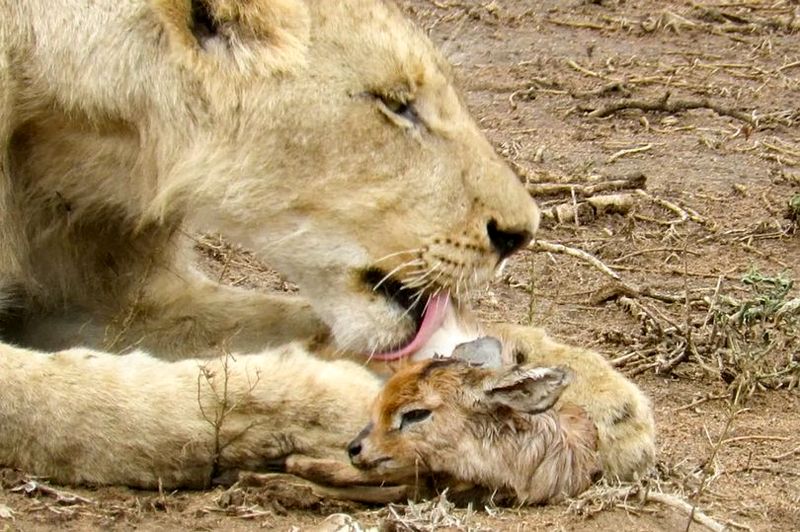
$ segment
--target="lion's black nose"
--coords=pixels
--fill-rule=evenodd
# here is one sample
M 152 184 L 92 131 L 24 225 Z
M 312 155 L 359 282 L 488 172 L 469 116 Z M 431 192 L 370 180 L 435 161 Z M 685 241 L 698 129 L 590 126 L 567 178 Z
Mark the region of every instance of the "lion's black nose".
M 487 225 L 487 230 L 490 241 L 495 250 L 499 253 L 502 260 L 526 245 L 532 240 L 532 233 L 527 230 L 506 230 L 499 227 L 496 220 L 492 219 Z
M 361 439 L 356 439 L 349 443 L 347 450 L 350 459 L 354 459 L 356 457 L 361 453 L 362 449 Z

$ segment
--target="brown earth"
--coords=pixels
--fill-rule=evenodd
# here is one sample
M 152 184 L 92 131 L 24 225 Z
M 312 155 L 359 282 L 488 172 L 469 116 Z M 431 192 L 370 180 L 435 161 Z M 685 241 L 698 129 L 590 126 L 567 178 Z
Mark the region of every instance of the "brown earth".
M 468 102 L 486 133 L 529 184 L 543 206 L 582 204 L 584 189 L 568 187 L 546 196 L 535 183 L 590 185 L 643 173 L 647 195 L 625 190 L 613 200 L 622 215 L 586 209 L 546 223 L 538 237 L 591 253 L 621 276 L 622 287 L 583 259 L 543 246 L 516 255 L 503 275 L 475 301 L 483 318 L 537 324 L 562 340 L 598 349 L 634 378 L 654 400 L 659 431 L 659 465 L 647 483 L 650 491 L 672 494 L 732 529 L 800 530 L 800 344 L 796 288 L 789 282 L 800 275 L 800 241 L 796 233 L 800 208 L 800 7 L 796 1 L 748 0 L 695 2 L 603 0 L 499 0 L 489 2 L 403 0 L 403 7 L 431 34 L 457 68 Z M 89 502 L 57 498 L 39 491 L 28 497 L 10 490 L 24 482 L 24 476 L 7 470 L 0 477 L 0 528 L 13 530 L 122 528 L 151 530 L 284 529 L 313 527 L 331 513 L 347 513 L 357 521 L 349 530 L 382 524 L 385 530 L 474 529 L 687 530 L 690 518 L 685 510 L 634 495 L 621 499 L 611 487 L 597 488 L 577 502 L 543 508 L 454 510 L 443 502 L 378 509 L 319 499 L 299 489 L 163 494 L 122 489 L 75 490 Z M 200 245 L 209 268 L 230 283 L 257 288 L 292 289 L 244 253 L 208 237 Z M 621 102 L 662 110 L 621 110 L 606 117 L 590 116 L 590 111 Z

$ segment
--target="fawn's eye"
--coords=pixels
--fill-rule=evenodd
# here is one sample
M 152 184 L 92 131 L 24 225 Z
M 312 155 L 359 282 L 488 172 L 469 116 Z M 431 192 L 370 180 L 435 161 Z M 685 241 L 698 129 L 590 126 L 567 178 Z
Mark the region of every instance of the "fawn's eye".
M 431 411 L 426 409 L 416 409 L 408 411 L 401 416 L 401 421 L 400 428 L 401 430 L 412 424 L 421 422 L 427 419 L 431 416 Z

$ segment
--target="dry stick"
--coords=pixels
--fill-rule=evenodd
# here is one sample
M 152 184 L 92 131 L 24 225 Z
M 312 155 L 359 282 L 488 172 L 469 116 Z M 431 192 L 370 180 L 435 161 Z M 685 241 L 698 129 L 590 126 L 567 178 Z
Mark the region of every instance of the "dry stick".
M 792 470 L 777 468 L 778 467 L 755 465 L 750 465 L 748 466 L 736 468 L 725 471 L 723 472 L 729 474 L 757 471 L 770 473 L 782 476 L 795 476 L 800 477 L 800 472 Z
M 592 196 L 601 192 L 608 192 L 624 190 L 639 189 L 644 188 L 646 183 L 646 177 L 642 172 L 637 172 L 624 177 L 601 182 L 591 185 L 586 185 L 571 183 L 530 183 L 526 186 L 530 194 L 536 197 L 571 194 L 573 190 L 577 196 L 582 197 Z
M 633 154 L 645 152 L 651 150 L 653 146 L 652 144 L 647 144 L 645 145 L 627 149 L 623 149 L 618 151 L 613 154 L 608 158 L 607 163 L 612 163 L 618 159 L 625 156 Z
M 758 435 L 751 435 L 747 436 L 742 436 L 725 439 L 722 443 L 727 444 L 734 442 L 743 441 L 757 440 L 776 441 L 787 441 L 791 438 L 785 437 L 776 436 Z
M 721 395 L 708 395 L 694 400 L 690 403 L 674 409 L 673 411 L 676 412 L 691 409 L 703 403 L 716 400 L 726 399 L 731 396 L 728 394 L 723 394 Z
M 637 350 L 626 354 L 611 360 L 609 362 L 612 367 L 620 367 L 626 365 L 630 360 L 642 357 L 643 353 Z
M 626 83 L 621 81 L 615 81 L 601 86 L 594 89 L 584 91 L 572 90 L 569 91 L 570 96 L 577 99 L 583 99 L 601 96 L 611 93 L 618 93 L 627 97 L 630 93 L 626 86 Z
M 605 77 L 598 73 L 581 66 L 571 59 L 568 59 L 566 62 L 567 65 L 577 71 L 586 75 L 593 77 L 605 79 Z
M 535 240 L 528 247 L 531 251 L 564 254 L 577 258 L 589 264 L 617 282 L 613 287 L 602 290 L 592 299 L 592 304 L 599 304 L 616 297 L 620 296 L 645 297 L 669 303 L 682 301 L 685 297 L 657 293 L 646 287 L 642 289 L 635 287 L 623 281 L 620 275 L 594 256 L 583 250 L 562 245 L 542 240 Z M 619 267 L 623 269 L 636 269 L 632 268 Z M 692 275 L 690 271 L 683 274 Z
M 80 503 L 94 505 L 95 501 L 83 497 L 73 493 L 58 490 L 50 486 L 41 483 L 36 480 L 30 479 L 25 483 L 10 490 L 11 492 L 23 493 L 27 495 L 32 495 L 39 493 L 55 498 L 57 503 L 64 504 L 76 504 Z
M 616 193 L 610 194 L 595 195 L 578 201 L 574 195 L 570 203 L 559 203 L 550 207 L 542 207 L 541 212 L 543 226 L 547 224 L 566 223 L 574 222 L 577 226 L 582 222 L 589 222 L 605 214 L 627 214 L 633 209 L 636 202 L 634 195 L 629 193 Z
M 778 461 L 786 458 L 795 454 L 796 454 L 800 453 L 800 446 L 797 447 L 784 453 L 774 456 L 772 456 L 768 457 L 769 460 L 774 461 Z
M 619 488 L 613 488 L 608 495 L 612 497 L 624 500 L 638 492 L 639 500 L 643 503 L 648 501 L 663 504 L 679 511 L 691 517 L 691 519 L 715 532 L 721 532 L 726 529 L 722 524 L 695 508 L 690 504 L 677 496 L 661 492 L 657 492 L 634 487 L 634 488 L 621 487 Z
M 711 530 L 715 532 L 722 532 L 727 528 L 723 525 L 699 510 L 694 506 L 670 494 L 654 492 L 647 492 L 645 499 L 651 501 L 658 502 L 679 510 L 685 513 L 693 520 Z
M 682 253 L 684 276 L 683 274 L 684 304 L 684 312 L 683 335 L 685 339 L 685 344 L 678 355 L 665 363 L 658 368 L 657 373 L 667 374 L 684 361 L 688 360 L 691 354 L 696 354 L 696 352 L 692 338 L 691 315 L 690 316 L 691 305 L 688 281 L 688 267 L 687 254 L 689 241 L 688 237 L 684 242 Z
M 589 111 L 588 117 L 604 118 L 623 110 L 638 109 L 646 112 L 649 111 L 664 112 L 672 114 L 693 109 L 709 109 L 722 116 L 729 116 L 751 125 L 756 125 L 753 116 L 729 106 L 718 104 L 707 98 L 699 99 L 670 99 L 670 92 L 666 92 L 664 96 L 656 100 L 629 99 L 613 102 L 599 108 L 593 108 L 585 106 L 578 106 L 582 111 Z
M 607 266 L 601 261 L 592 255 L 580 249 L 568 247 L 563 245 L 541 240 L 535 240 L 529 245 L 529 249 L 535 252 L 543 252 L 565 254 L 579 259 L 588 263 L 600 271 L 616 280 L 621 282 L 621 277 Z
M 655 197 L 640 189 L 635 191 L 635 193 L 644 198 L 656 204 L 673 212 L 678 215 L 680 219 L 670 223 L 684 222 L 688 220 L 691 220 L 697 223 L 705 223 L 705 219 L 700 216 L 696 213 L 691 213 L 687 210 L 669 201 Z
M 611 29 L 604 25 L 596 23 L 591 22 L 579 21 L 561 20 L 553 18 L 549 18 L 545 21 L 555 25 L 570 27 L 588 29 L 602 30 L 606 30 Z
M 800 61 L 794 61 L 792 62 L 784 65 L 780 67 L 775 71 L 777 72 L 783 72 L 783 71 L 791 68 L 800 66 Z
M 623 261 L 630 258 L 644 254 L 663 252 L 671 252 L 669 253 L 684 252 L 696 256 L 700 256 L 702 253 L 690 250 L 684 250 L 683 248 L 669 247 L 658 247 L 654 248 L 650 248 L 638 250 L 624 255 L 613 260 L 614 263 Z
M 614 268 L 625 271 L 634 271 L 642 273 L 649 273 L 665 275 L 666 274 L 684 274 L 681 271 L 674 268 L 658 269 L 643 268 L 635 266 L 614 265 Z M 740 281 L 740 277 L 727 273 L 722 274 L 690 271 L 686 274 L 692 277 L 711 278 L 716 278 L 721 277 L 727 280 Z
M 683 301 L 684 297 L 657 293 L 648 288 L 641 289 L 628 284 L 622 280 L 621 276 L 597 258 L 587 252 L 582 250 L 543 240 L 536 240 L 528 246 L 531 251 L 564 254 L 580 259 L 616 281 L 614 286 L 600 290 L 592 300 L 592 304 L 599 304 L 620 296 L 645 297 L 671 303 L 679 301 Z

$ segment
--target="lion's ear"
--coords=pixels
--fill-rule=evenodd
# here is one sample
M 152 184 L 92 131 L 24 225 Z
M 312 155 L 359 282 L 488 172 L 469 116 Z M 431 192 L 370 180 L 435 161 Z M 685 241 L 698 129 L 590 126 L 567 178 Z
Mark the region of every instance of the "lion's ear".
M 235 73 L 246 76 L 264 75 L 291 70 L 304 63 L 309 39 L 310 16 L 306 5 L 300 0 L 152 0 L 155 10 L 166 28 L 171 48 L 193 67 L 205 71 L 219 69 L 218 74 Z

